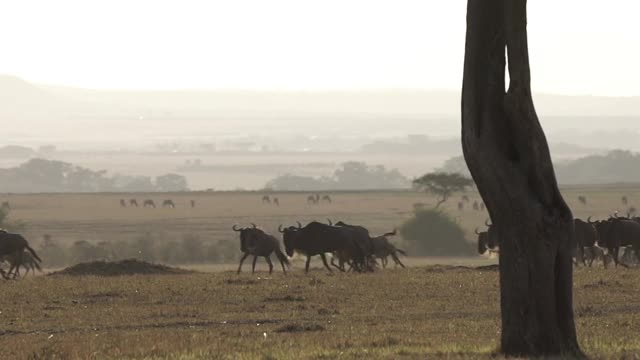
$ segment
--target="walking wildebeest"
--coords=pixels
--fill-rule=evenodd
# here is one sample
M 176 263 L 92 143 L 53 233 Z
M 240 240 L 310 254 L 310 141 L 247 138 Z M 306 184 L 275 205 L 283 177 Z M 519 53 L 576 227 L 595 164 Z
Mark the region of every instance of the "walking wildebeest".
M 274 197 L 273 200 L 273 204 L 277 206 L 280 206 L 280 203 L 278 198 L 276 197 Z
M 284 273 L 286 274 L 286 270 L 285 265 L 289 266 L 289 261 L 285 254 L 281 250 L 279 242 L 274 236 L 267 234 L 262 230 L 257 228 L 255 224 L 252 224 L 252 228 L 237 228 L 235 224 L 232 228 L 235 231 L 240 233 L 241 246 L 241 250 L 243 253 L 237 272 L 239 275 L 244 260 L 250 255 L 253 255 L 252 272 L 253 274 L 255 271 L 255 267 L 258 256 L 265 258 L 269 266 L 269 274 L 271 274 L 273 270 L 273 265 L 270 258 L 271 255 L 274 251 L 281 265 Z
M 195 208 L 196 204 L 195 200 L 190 200 L 191 208 Z
M 616 267 L 619 263 L 623 266 L 628 267 L 625 263 L 619 261 L 619 251 L 620 247 L 632 247 L 635 251 L 637 257 L 640 261 L 640 253 L 637 251 L 640 250 L 640 223 L 627 219 L 613 217 L 607 220 L 596 222 L 595 225 L 599 235 L 598 246 L 608 249 L 613 258 Z
M 628 200 L 627 196 L 622 196 L 621 199 L 622 204 L 626 206 L 627 204 L 628 206 Z
M 138 203 L 136 199 L 130 199 L 129 202 L 130 206 L 133 206 L 138 207 Z
M 144 200 L 143 205 L 143 207 L 151 207 L 156 208 L 155 202 L 153 200 L 147 199 L 149 200 Z
M 330 196 L 329 195 L 325 195 L 323 196 L 322 197 L 322 201 L 325 201 L 329 203 L 332 203 L 332 200 Z
M 578 196 L 578 198 L 579 201 L 582 205 L 586 205 L 587 203 L 587 198 L 585 196 L 582 195 Z
M 310 204 L 318 204 L 318 199 L 317 201 L 316 196 L 312 195 L 309 195 L 307 198 L 307 203 Z
M 327 262 L 325 254 L 328 253 L 348 254 L 354 261 L 354 270 L 359 271 L 364 263 L 364 251 L 360 248 L 356 238 L 358 235 L 352 229 L 332 226 L 313 221 L 304 227 L 298 222 L 298 227 L 292 226 L 284 228 L 280 225 L 278 229 L 283 235 L 283 240 L 287 255 L 293 256 L 294 252 L 299 252 L 307 257 L 305 268 L 305 272 L 308 273 L 311 257 L 316 255 L 320 256 L 326 269 L 332 272 Z
M 122 207 L 126 207 L 126 201 L 124 199 L 120 199 L 120 206 Z
M 384 269 L 388 262 L 387 257 L 391 256 L 394 261 L 395 266 L 399 265 L 403 268 L 405 268 L 404 264 L 400 260 L 396 254 L 399 253 L 406 256 L 406 252 L 400 249 L 395 246 L 388 240 L 387 236 L 392 236 L 396 235 L 395 229 L 393 232 L 387 233 L 381 236 L 375 237 L 370 240 L 372 240 L 374 256 L 380 260 Z
M 593 248 L 596 244 L 598 239 L 598 233 L 594 225 L 591 221 L 591 217 L 589 217 L 586 222 L 580 219 L 574 219 L 574 234 L 576 242 L 576 257 L 577 263 L 581 263 L 586 266 L 587 262 L 585 254 L 585 250 L 593 253 Z M 593 260 L 592 259 L 589 265 L 590 267 Z
M 271 200 L 269 196 L 268 195 L 264 195 L 262 198 L 262 203 L 266 203 L 270 204 L 271 202 Z
M 22 255 L 22 259 L 19 259 L 18 254 L 5 255 L 0 258 L 0 262 L 5 261 L 10 264 L 10 268 L 15 268 L 15 276 L 20 276 L 20 267 L 24 267 L 26 271 L 24 276 L 28 275 L 30 270 L 34 275 L 36 271 L 42 272 L 42 269 L 39 263 L 33 256 L 30 252 L 24 251 Z M 7 276 L 11 276 L 10 272 Z
M 491 253 L 499 253 L 499 240 L 495 229 L 492 224 L 489 224 L 487 219 L 484 224 L 488 227 L 487 231 L 479 232 L 476 227 L 475 232 L 478 236 L 478 251 L 480 254 L 484 254 L 488 251 Z
M 167 199 L 163 201 L 162 206 L 163 207 L 168 207 L 175 208 L 175 204 L 171 199 Z
M 42 261 L 35 252 L 29 245 L 26 239 L 22 235 L 11 233 L 0 229 L 0 257 L 9 256 L 14 258 L 14 262 L 12 263 L 8 273 L 10 275 L 13 270 L 16 269 L 24 263 L 23 256 L 25 250 L 30 252 L 33 257 L 39 262 Z M 0 269 L 0 273 L 5 279 L 8 278 L 3 269 Z M 14 274 L 15 279 L 17 276 L 17 270 Z

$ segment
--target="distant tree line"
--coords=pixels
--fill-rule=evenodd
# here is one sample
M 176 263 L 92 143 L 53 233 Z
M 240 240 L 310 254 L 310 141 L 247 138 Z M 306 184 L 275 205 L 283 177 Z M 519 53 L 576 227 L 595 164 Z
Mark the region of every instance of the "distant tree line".
M 277 191 L 311 191 L 334 190 L 399 189 L 409 189 L 411 186 L 411 180 L 402 175 L 397 169 L 388 170 L 383 165 L 371 166 L 363 162 L 351 161 L 342 164 L 339 168 L 335 170 L 333 176 L 327 177 L 298 176 L 289 174 L 282 175 L 268 182 L 265 186 L 266 189 Z
M 640 154 L 629 151 L 621 150 L 614 150 L 605 154 L 591 155 L 574 160 L 556 161 L 554 165 L 558 182 L 562 184 L 597 184 L 620 183 L 640 183 Z M 458 156 L 447 160 L 438 171 L 450 173 L 457 173 L 469 177 L 469 171 L 462 156 Z
M 188 191 L 188 184 L 185 177 L 177 174 L 167 174 L 153 178 L 148 176 L 108 175 L 106 170 L 93 170 L 61 161 L 34 158 L 16 167 L 0 169 L 0 188 L 4 192 L 22 193 L 27 192 L 108 192 L 112 191 L 135 192 L 174 191 Z

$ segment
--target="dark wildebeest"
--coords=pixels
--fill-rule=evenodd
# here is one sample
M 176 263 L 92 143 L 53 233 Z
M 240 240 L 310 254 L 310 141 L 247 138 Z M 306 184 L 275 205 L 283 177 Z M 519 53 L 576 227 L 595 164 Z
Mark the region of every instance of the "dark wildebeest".
M 577 263 L 581 263 L 586 266 L 587 264 L 587 256 L 585 256 L 585 252 L 589 252 L 589 258 L 591 259 L 588 265 L 591 266 L 594 258 L 594 251 L 593 249 L 597 242 L 598 238 L 598 233 L 594 225 L 591 221 L 591 217 L 589 217 L 586 222 L 580 219 L 574 219 L 574 232 L 576 244 L 576 257 Z
M 190 202 L 191 208 L 195 208 L 196 203 L 195 200 L 190 200 Z
M 385 269 L 388 261 L 386 257 L 391 256 L 394 261 L 395 266 L 399 265 L 404 268 L 405 268 L 404 264 L 400 260 L 396 254 L 399 253 L 406 256 L 406 252 L 400 249 L 395 246 L 388 240 L 387 236 L 392 236 L 396 235 L 395 229 L 393 232 L 387 233 L 381 236 L 375 237 L 371 239 L 373 246 L 373 251 L 376 258 L 380 259 L 383 267 Z
M 25 250 L 30 252 L 34 259 L 41 263 L 41 260 L 33 249 L 29 245 L 26 239 L 21 235 L 7 232 L 3 230 L 0 230 L 0 257 L 8 256 L 13 257 L 14 261 L 11 265 L 8 274 L 9 276 L 15 268 L 16 270 L 13 277 L 17 278 L 17 269 L 24 264 L 23 256 Z M 9 277 L 0 268 L 0 273 L 5 279 Z
M 264 195 L 262 198 L 262 203 L 265 203 L 270 204 L 271 202 L 271 200 L 269 196 L 268 195 Z
M 143 207 L 151 207 L 156 208 L 155 202 L 154 201 L 149 199 L 150 200 L 144 200 L 143 205 Z
M 132 206 L 138 207 L 138 203 L 136 199 L 130 199 L 129 201 L 129 205 Z
M 315 196 L 313 195 L 309 195 L 307 198 L 307 203 L 310 204 L 318 204 L 318 201 L 317 201 Z
M 307 257 L 305 268 L 305 272 L 308 272 L 310 261 L 312 256 L 319 255 L 322 259 L 324 265 L 331 273 L 332 271 L 327 262 L 325 254 L 330 253 L 347 254 L 354 260 L 354 270 L 360 271 L 365 261 L 364 256 L 364 251 L 360 248 L 356 239 L 357 233 L 351 229 L 327 225 L 315 221 L 308 224 L 304 227 L 298 222 L 298 227 L 292 226 L 284 228 L 280 225 L 278 229 L 283 235 L 283 240 L 287 255 L 292 256 L 296 252 L 303 254 Z
M 499 253 L 499 240 L 495 229 L 492 224 L 489 224 L 487 219 L 484 224 L 488 227 L 487 231 L 479 232 L 476 227 L 475 232 L 478 236 L 478 251 L 480 254 L 484 254 L 488 251 L 491 253 Z
M 39 262 L 33 256 L 30 252 L 24 251 L 22 255 L 22 259 L 19 258 L 19 253 L 17 253 L 0 257 L 0 262 L 5 261 L 9 263 L 10 267 L 15 267 L 15 275 L 20 277 L 20 267 L 23 267 L 26 271 L 24 275 L 27 276 L 30 270 L 34 275 L 36 271 L 43 272 Z M 9 272 L 8 276 L 11 275 Z
M 475 211 L 479 210 L 479 205 L 478 201 L 474 201 L 472 207 L 473 205 L 473 210 L 477 210 Z
M 124 199 L 120 199 L 120 206 L 122 207 L 126 207 L 126 201 Z
M 585 196 L 581 195 L 582 196 L 578 196 L 578 198 L 579 202 L 583 205 L 587 205 L 587 198 Z
M 635 251 L 637 257 L 640 261 L 640 255 L 638 251 L 640 248 L 640 223 L 628 219 L 618 218 L 609 218 L 611 219 L 597 222 L 595 224 L 599 237 L 597 244 L 601 247 L 608 249 L 613 258 L 614 263 L 617 267 L 618 263 L 626 267 L 627 265 L 619 261 L 619 251 L 620 247 L 632 247 Z
M 330 196 L 329 195 L 325 195 L 323 196 L 322 197 L 322 201 L 325 201 L 329 203 L 332 203 L 332 200 Z
M 270 258 L 271 255 L 274 251 L 281 265 L 284 273 L 286 274 L 286 268 L 289 264 L 289 260 L 281 250 L 279 242 L 274 236 L 267 234 L 262 230 L 257 228 L 255 224 L 252 224 L 252 228 L 237 228 L 235 224 L 232 229 L 240 233 L 240 238 L 241 242 L 240 246 L 243 253 L 237 272 L 239 275 L 244 260 L 250 255 L 253 255 L 252 272 L 254 274 L 257 258 L 259 256 L 265 258 L 269 266 L 269 274 L 271 274 L 273 270 L 273 265 Z
M 273 200 L 273 204 L 277 206 L 280 206 L 279 199 L 276 197 L 274 197 Z
M 627 196 L 622 196 L 621 199 L 622 204 L 626 206 L 627 204 L 628 206 L 628 200 Z
M 342 221 L 338 221 L 335 225 L 337 227 L 349 228 L 356 232 L 357 236 L 355 238 L 358 243 L 359 247 L 364 251 L 365 259 L 365 266 L 364 270 L 369 271 L 373 271 L 376 265 L 373 242 L 369 232 L 365 227 L 357 225 L 353 225 L 347 224 Z M 386 235 L 395 235 L 395 232 L 391 233 L 387 233 Z
M 458 210 L 462 211 L 464 208 L 464 204 L 461 200 L 461 202 L 458 202 Z
M 162 206 L 163 207 L 168 207 L 175 208 L 175 204 L 171 199 L 167 199 L 163 201 Z

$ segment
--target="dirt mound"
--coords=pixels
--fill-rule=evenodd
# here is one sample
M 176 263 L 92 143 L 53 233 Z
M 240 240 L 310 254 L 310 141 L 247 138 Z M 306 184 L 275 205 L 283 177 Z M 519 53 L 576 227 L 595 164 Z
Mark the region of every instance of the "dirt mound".
M 77 264 L 49 275 L 59 275 L 82 276 L 86 275 L 101 276 L 114 276 L 142 274 L 151 275 L 176 274 L 182 274 L 191 273 L 192 271 L 141 261 L 134 259 L 129 259 L 116 262 L 97 261 Z

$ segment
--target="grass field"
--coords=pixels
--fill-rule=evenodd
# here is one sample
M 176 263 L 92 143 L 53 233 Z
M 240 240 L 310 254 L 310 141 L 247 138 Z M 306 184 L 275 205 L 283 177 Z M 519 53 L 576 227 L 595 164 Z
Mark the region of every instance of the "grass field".
M 262 262 L 256 275 L 232 273 L 235 264 L 189 266 L 199 272 L 183 275 L 142 275 L 102 278 L 96 277 L 40 276 L 4 282 L 0 306 L 0 359 L 124 359 L 129 358 L 170 359 L 357 359 L 492 358 L 499 340 L 500 324 L 497 272 L 450 266 L 475 266 L 495 263 L 495 259 L 476 257 L 467 259 L 437 258 L 405 259 L 409 269 L 389 269 L 370 274 L 328 274 L 317 266 L 308 276 L 303 274 L 300 259 L 295 259 L 287 277 L 278 272 L 269 277 Z M 434 204 L 434 198 L 415 192 L 332 193 L 333 204 L 306 205 L 306 194 L 280 193 L 281 208 L 261 204 L 262 193 L 107 194 L 45 194 L 0 196 L 12 204 L 12 217 L 29 223 L 25 235 L 35 244 L 47 232 L 60 241 L 126 240 L 148 230 L 160 231 L 170 237 L 193 232 L 206 239 L 238 241 L 230 226 L 255 222 L 273 233 L 280 223 L 291 224 L 298 221 L 339 219 L 368 226 L 374 234 L 390 230 L 411 216 L 414 203 Z M 639 269 L 598 269 L 577 269 L 575 277 L 575 306 L 579 339 L 584 350 L 593 358 L 640 358 L 640 274 Z M 563 191 L 577 217 L 603 217 L 624 206 L 619 202 L 622 195 L 629 197 L 629 206 L 640 202 L 639 188 L 629 187 L 572 188 Z M 456 217 L 473 240 L 472 230 L 487 218 L 487 213 L 469 209 L 457 211 L 458 195 L 444 208 Z M 119 198 L 161 199 L 170 198 L 176 202 L 176 209 L 119 208 Z M 587 195 L 588 205 L 579 205 L 577 195 Z M 193 198 L 198 204 L 193 210 L 187 204 Z

